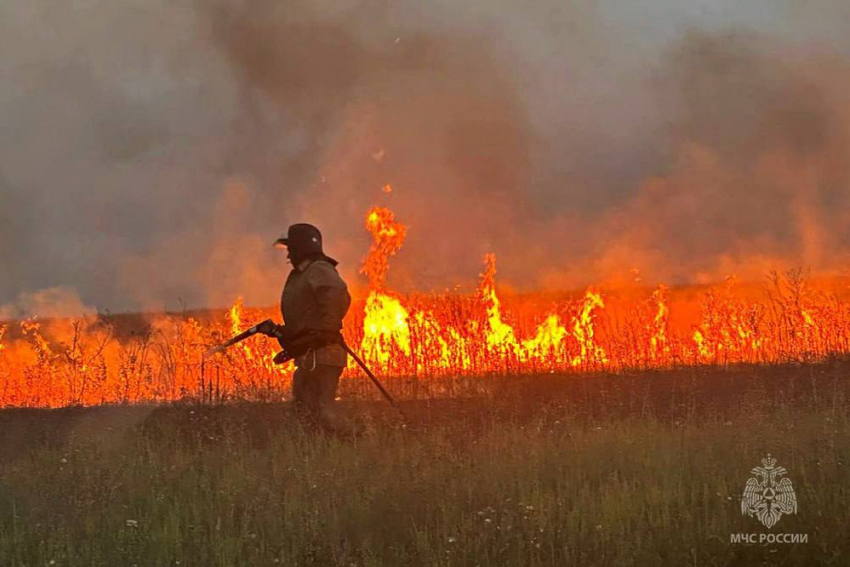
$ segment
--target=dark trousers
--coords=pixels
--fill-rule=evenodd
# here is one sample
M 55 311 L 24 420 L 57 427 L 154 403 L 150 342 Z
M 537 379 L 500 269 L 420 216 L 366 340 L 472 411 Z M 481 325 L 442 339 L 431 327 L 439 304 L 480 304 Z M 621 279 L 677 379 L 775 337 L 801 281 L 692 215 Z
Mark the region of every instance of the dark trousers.
M 292 390 L 295 406 L 303 418 L 312 425 L 316 425 L 330 432 L 340 433 L 345 432 L 345 426 L 337 414 L 335 407 L 335 399 L 339 380 L 344 368 L 340 367 L 318 364 L 314 366 L 299 366 L 294 373 L 292 381 Z

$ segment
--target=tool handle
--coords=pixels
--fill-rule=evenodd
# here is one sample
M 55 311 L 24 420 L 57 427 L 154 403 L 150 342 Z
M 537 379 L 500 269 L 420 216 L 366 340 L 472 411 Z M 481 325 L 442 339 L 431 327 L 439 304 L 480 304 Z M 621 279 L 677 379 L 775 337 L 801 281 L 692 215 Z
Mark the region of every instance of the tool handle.
M 379 390 L 387 401 L 396 409 L 405 421 L 407 421 L 407 417 L 398 405 L 395 400 L 383 386 L 380 382 L 366 365 L 354 351 L 343 341 L 341 344 L 347 353 L 351 355 L 357 363 L 364 371 L 373 383 Z

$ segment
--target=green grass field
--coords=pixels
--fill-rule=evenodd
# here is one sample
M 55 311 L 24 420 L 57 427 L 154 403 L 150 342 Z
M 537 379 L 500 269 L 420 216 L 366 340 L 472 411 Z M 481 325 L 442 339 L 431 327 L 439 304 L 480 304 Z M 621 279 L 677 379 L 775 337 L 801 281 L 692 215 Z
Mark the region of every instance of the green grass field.
M 402 403 L 409 420 L 404 427 L 388 406 L 376 401 L 341 402 L 345 414 L 365 432 L 353 441 L 305 432 L 286 404 L 234 404 L 223 406 L 111 407 L 0 411 L 0 566 L 117 565 L 469 565 L 848 565 L 850 435 L 848 362 L 812 366 L 693 369 L 625 376 L 543 377 L 483 379 L 486 396 Z M 798 515 L 784 517 L 770 531 L 740 512 L 741 493 L 752 469 L 768 452 L 774 455 L 796 486 Z M 807 543 L 755 545 L 729 542 L 734 533 L 807 533 Z

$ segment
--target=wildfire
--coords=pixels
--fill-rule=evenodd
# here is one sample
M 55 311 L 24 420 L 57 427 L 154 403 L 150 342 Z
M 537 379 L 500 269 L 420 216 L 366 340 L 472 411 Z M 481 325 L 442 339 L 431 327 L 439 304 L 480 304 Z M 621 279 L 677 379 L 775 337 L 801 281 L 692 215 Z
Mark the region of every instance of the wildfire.
M 242 297 L 238 297 L 236 301 L 229 311 L 228 315 L 230 322 L 230 327 L 232 335 L 237 335 L 245 330 L 243 327 L 241 322 L 244 310 Z M 245 341 L 238 344 L 238 345 L 246 359 L 250 361 L 254 360 L 254 353 L 249 343 Z
M 385 293 L 385 285 L 390 257 L 396 254 L 403 244 L 406 234 L 406 227 L 400 223 L 395 222 L 393 213 L 388 208 L 374 207 L 367 214 L 365 226 L 372 236 L 373 241 L 361 271 L 369 278 L 370 290 L 365 307 L 364 332 L 361 348 L 367 358 L 385 366 L 397 350 L 406 356 L 410 356 L 410 332 L 408 324 L 409 314 L 399 300 Z
M 712 364 L 808 361 L 850 352 L 850 301 L 803 284 L 799 273 L 773 278 L 767 289 L 744 291 L 733 279 L 699 294 L 679 292 L 661 285 L 636 299 L 591 288 L 577 296 L 564 294 L 541 307 L 540 295 L 499 294 L 495 254 L 486 254 L 475 294 L 400 294 L 387 287 L 389 260 L 401 250 L 408 230 L 388 208 L 374 207 L 366 214 L 365 225 L 373 240 L 361 270 L 369 281 L 369 294 L 355 303 L 342 331 L 350 345 L 360 344 L 361 356 L 372 369 L 386 377 L 416 377 L 417 384 L 430 379 L 516 373 L 614 371 L 635 368 L 661 368 L 684 364 Z M 272 361 L 277 346 L 274 341 L 257 339 L 244 342 L 205 362 L 203 351 L 265 318 L 277 316 L 273 309 L 247 309 L 239 297 L 223 317 L 207 320 L 161 315 L 147 330 L 117 339 L 110 333 L 108 321 L 84 319 L 53 326 L 33 319 L 19 322 L 20 334 L 12 339 L 13 325 L 0 324 L 0 406 L 37 406 L 171 400 L 187 397 L 210 399 L 279 399 L 291 380 L 292 364 L 277 366 Z M 359 371 L 352 363 L 346 376 L 357 380 Z
M 389 259 L 399 251 L 402 246 L 406 236 L 406 227 L 400 223 L 395 222 L 393 212 L 387 208 L 381 207 L 373 207 L 367 214 L 365 226 L 374 239 L 361 271 L 368 277 L 371 290 L 378 292 L 384 291 L 389 264 Z
M 534 360 L 541 361 L 558 352 L 568 333 L 557 314 L 548 314 L 545 319 L 537 328 L 532 338 L 518 341 L 513 327 L 503 322 L 501 304 L 495 287 L 496 263 L 495 254 L 490 253 L 484 256 L 485 269 L 481 276 L 478 290 L 478 294 L 486 307 L 487 318 L 486 345 L 489 351 L 509 352 L 520 360 L 526 362 Z M 592 335 L 592 322 L 590 324 Z
M 261 367 L 266 375 L 282 374 L 284 368 L 291 369 L 291 364 L 284 367 L 277 366 L 273 361 L 277 344 L 273 341 L 242 341 L 233 347 L 229 354 L 232 358 L 235 354 L 238 360 L 249 368 L 254 367 Z M 244 311 L 243 301 L 240 296 L 228 312 L 227 317 L 231 335 L 235 336 L 241 333 L 256 322 L 253 317 L 251 325 L 243 325 Z
M 599 294 L 588 291 L 580 313 L 575 319 L 573 325 L 573 334 L 580 347 L 580 354 L 572 359 L 572 366 L 578 366 L 589 363 L 594 364 L 607 363 L 607 358 L 605 350 L 595 342 L 594 319 L 594 310 L 599 309 L 604 309 L 604 304 Z
M 560 318 L 555 314 L 550 314 L 542 324 L 537 329 L 535 336 L 529 340 L 523 341 L 523 348 L 528 355 L 527 358 L 534 358 L 543 359 L 551 353 L 557 353 L 568 334 L 566 329 L 562 326 Z
M 393 353 L 398 350 L 405 355 L 410 356 L 410 332 L 408 322 L 409 314 L 398 299 L 374 291 L 369 294 L 365 305 L 364 336 L 361 346 L 366 357 L 381 364 L 386 365 Z
M 486 343 L 488 348 L 492 350 L 509 350 L 515 354 L 518 354 L 519 347 L 512 327 L 502 322 L 501 305 L 495 289 L 496 259 L 493 253 L 485 255 L 485 269 L 481 276 L 479 287 L 479 294 L 486 307 L 488 327 L 486 333 Z
M 669 308 L 667 304 L 667 294 L 668 288 L 662 284 L 653 292 L 652 299 L 657 304 L 657 311 L 653 321 L 652 330 L 652 335 L 650 339 L 650 354 L 653 360 L 666 356 L 670 351 L 667 340 L 668 326 Z

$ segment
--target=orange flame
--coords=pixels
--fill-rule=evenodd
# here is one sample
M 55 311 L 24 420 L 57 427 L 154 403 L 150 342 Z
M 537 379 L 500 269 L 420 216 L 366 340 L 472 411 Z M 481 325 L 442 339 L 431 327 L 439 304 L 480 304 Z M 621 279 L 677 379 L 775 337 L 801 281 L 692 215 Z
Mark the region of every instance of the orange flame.
M 580 312 L 573 321 L 573 335 L 580 345 L 580 354 L 572 359 L 572 365 L 577 366 L 591 364 L 607 363 L 607 357 L 605 349 L 595 343 L 594 314 L 595 309 L 604 309 L 604 304 L 600 294 L 587 291 L 584 302 Z
M 488 349 L 511 354 L 523 362 L 535 361 L 542 362 L 553 353 L 557 353 L 568 333 L 561 323 L 560 317 L 556 314 L 549 314 L 543 322 L 537 328 L 533 338 L 518 341 L 513 327 L 503 322 L 500 301 L 495 288 L 496 259 L 495 254 L 489 253 L 484 257 L 485 269 L 481 276 L 478 290 L 478 294 L 486 306 L 488 327 L 486 331 L 486 344 Z
M 479 287 L 479 294 L 486 306 L 488 326 L 486 333 L 486 343 L 488 348 L 513 352 L 516 355 L 520 349 L 516 339 L 513 328 L 502 321 L 501 310 L 501 305 L 495 289 L 496 259 L 495 254 L 489 253 L 484 257 L 485 269 L 481 276 Z
M 764 296 L 742 291 L 733 279 L 706 292 L 672 291 L 662 285 L 635 300 L 633 295 L 605 293 L 590 287 L 578 301 L 563 294 L 541 309 L 542 294 L 498 294 L 495 254 L 487 254 L 475 294 L 397 294 L 387 288 L 389 261 L 403 246 L 407 228 L 387 208 L 373 207 L 366 216 L 366 227 L 374 239 L 362 269 L 371 286 L 367 297 L 356 302 L 342 329 L 350 344 L 360 344 L 362 357 L 374 371 L 387 378 L 416 375 L 418 384 L 430 378 L 526 372 L 578 372 L 696 364 L 754 363 L 816 360 L 850 352 L 850 292 L 841 297 L 803 284 L 798 273 L 775 278 Z M 294 366 L 272 364 L 277 344 L 257 337 L 207 360 L 202 357 L 203 351 L 263 319 L 276 316 L 271 309 L 247 309 L 239 298 L 224 316 L 205 321 L 161 315 L 148 333 L 118 339 L 87 321 L 64 321 L 47 329 L 34 319 L 20 322 L 21 338 L 11 338 L 8 325 L 0 325 L 0 406 L 52 406 L 114 402 L 177 400 L 186 397 L 210 399 L 280 399 L 286 391 Z M 357 377 L 359 372 L 352 362 L 347 377 Z
M 375 206 L 368 212 L 365 225 L 367 230 L 372 234 L 373 242 L 360 272 L 368 277 L 370 288 L 375 291 L 383 291 L 389 266 L 389 258 L 397 253 L 406 238 L 406 227 L 394 221 L 394 213 L 387 208 Z
M 366 357 L 377 362 L 382 365 L 386 365 L 395 350 L 399 350 L 406 356 L 410 356 L 410 330 L 408 324 L 409 314 L 398 299 L 377 292 L 373 290 L 366 301 L 364 325 L 364 337 L 361 347 Z
M 652 335 L 650 339 L 650 355 L 653 360 L 665 357 L 670 351 L 667 340 L 668 326 L 669 308 L 667 304 L 667 294 L 668 288 L 662 284 L 653 292 L 652 297 L 657 306 L 657 311 L 653 321 L 652 331 Z
M 396 254 L 403 244 L 406 234 L 406 226 L 394 221 L 394 214 L 388 208 L 374 207 L 367 214 L 366 227 L 373 237 L 372 245 L 361 270 L 369 279 L 370 293 L 366 301 L 364 325 L 364 335 L 361 347 L 366 357 L 385 366 L 397 349 L 406 356 L 410 356 L 410 330 L 408 324 L 409 314 L 398 299 L 384 293 L 386 278 L 390 257 Z

